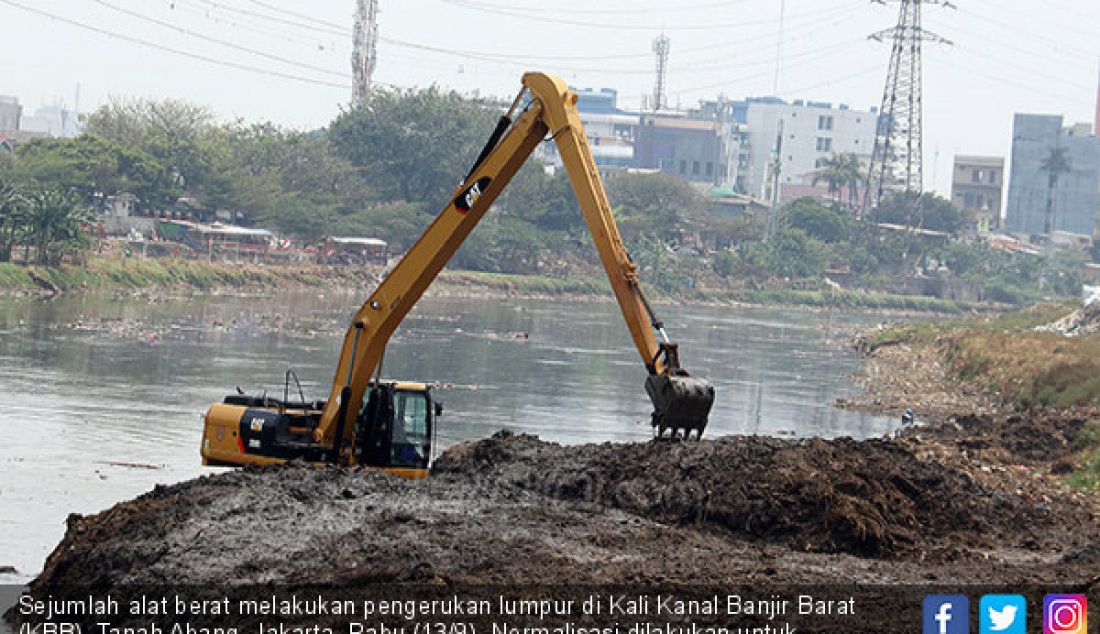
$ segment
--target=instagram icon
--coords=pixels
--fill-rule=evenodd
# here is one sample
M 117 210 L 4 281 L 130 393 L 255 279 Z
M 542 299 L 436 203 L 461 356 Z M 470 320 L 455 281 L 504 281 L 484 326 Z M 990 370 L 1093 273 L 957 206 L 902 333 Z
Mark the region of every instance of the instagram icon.
M 1044 600 L 1043 608 L 1044 634 L 1087 634 L 1087 598 L 1083 595 L 1060 595 L 1047 595 Z

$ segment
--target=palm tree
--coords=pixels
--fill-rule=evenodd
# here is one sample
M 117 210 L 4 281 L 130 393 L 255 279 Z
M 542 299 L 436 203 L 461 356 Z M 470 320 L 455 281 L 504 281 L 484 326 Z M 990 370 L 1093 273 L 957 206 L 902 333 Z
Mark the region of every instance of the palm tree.
M 1054 193 L 1061 175 L 1070 172 L 1072 168 L 1067 148 L 1061 147 L 1051 148 L 1047 156 L 1041 161 L 1041 169 L 1048 174 L 1048 184 L 1045 219 L 1044 224 L 1044 233 L 1049 236 L 1054 231 L 1055 225 L 1054 218 L 1055 214 Z
M 847 175 L 846 183 L 848 191 L 848 204 L 850 209 L 855 209 L 858 201 L 858 197 L 862 186 L 865 181 L 864 172 L 864 167 L 858 156 L 852 153 L 841 154 L 843 161 L 843 166 L 844 170 Z
M 812 183 L 814 186 L 823 181 L 828 185 L 828 192 L 834 196 L 834 200 L 839 207 L 841 191 L 847 188 L 848 208 L 854 208 L 858 190 L 863 180 L 862 172 L 863 167 L 858 157 L 852 153 L 835 154 L 821 161 L 821 167 L 814 172 Z
M 827 184 L 828 192 L 834 197 L 834 201 L 839 207 L 839 194 L 842 188 L 847 182 L 848 176 L 842 155 L 835 154 L 828 158 L 821 160 L 819 168 L 813 173 L 812 184 L 814 186 L 823 181 Z
M 0 262 L 10 262 L 12 250 L 15 241 L 17 232 L 22 228 L 26 220 L 27 200 L 15 185 L 9 181 L 0 178 Z
M 82 248 L 88 243 L 88 237 L 83 225 L 91 220 L 92 212 L 84 204 L 79 193 L 54 190 L 40 190 L 29 195 L 29 215 L 27 225 L 28 243 L 35 245 L 38 264 L 57 264 L 64 255 Z

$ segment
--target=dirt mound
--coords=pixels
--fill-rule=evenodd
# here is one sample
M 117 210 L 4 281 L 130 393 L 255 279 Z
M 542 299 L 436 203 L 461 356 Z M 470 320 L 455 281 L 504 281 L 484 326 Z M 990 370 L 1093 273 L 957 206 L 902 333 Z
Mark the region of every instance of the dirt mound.
M 615 510 L 558 501 L 507 486 L 473 485 L 467 480 L 444 476 L 415 483 L 368 470 L 287 466 L 229 472 L 156 489 L 150 493 L 92 516 L 70 516 L 67 533 L 32 586 L 39 591 L 59 586 L 100 588 L 235 583 L 315 584 L 389 582 L 507 584 L 530 583 L 535 579 L 549 583 L 600 583 L 662 579 L 731 582 L 745 571 L 727 563 L 743 555 L 743 545 L 725 543 L 716 536 L 665 526 Z M 652 552 L 668 552 L 668 557 L 654 558 Z
M 952 440 L 965 449 L 986 451 L 1002 462 L 1015 463 L 1038 463 L 1058 461 L 1066 458 L 1077 450 L 1074 443 L 1089 420 L 1100 414 L 1097 410 L 1078 408 L 1073 410 L 1045 412 L 1041 410 L 1022 415 L 998 416 L 986 416 L 968 415 L 958 417 L 951 423 L 936 427 L 931 433 L 941 440 Z
M 563 500 L 582 501 L 609 506 L 659 522 L 715 528 L 739 536 L 787 545 L 793 549 L 892 558 L 957 557 L 960 543 L 975 549 L 996 545 L 1044 543 L 1059 533 L 1051 507 L 1039 507 L 1020 497 L 982 485 L 963 470 L 919 457 L 913 442 L 833 440 L 795 441 L 755 437 L 735 437 L 697 443 L 608 444 L 564 447 L 539 441 L 536 437 L 499 434 L 492 439 L 460 445 L 445 453 L 435 465 L 439 473 L 483 478 Z M 1081 519 L 1078 511 L 1067 509 L 1071 516 Z
M 951 444 L 918 441 L 788 440 L 738 437 L 696 442 L 563 446 L 504 433 L 483 441 L 459 445 L 440 458 L 434 477 L 415 483 L 368 470 L 294 465 L 231 471 L 165 487 L 92 516 L 70 516 L 66 536 L 51 555 L 32 589 L 48 595 L 52 588 L 235 583 L 308 584 L 390 582 L 442 584 L 701 584 L 850 582 L 871 583 L 924 583 L 931 579 L 957 580 L 1056 579 L 1095 571 L 1100 530 L 1084 509 L 1054 494 L 1041 500 L 1028 493 L 1028 483 L 1005 471 L 974 472 Z

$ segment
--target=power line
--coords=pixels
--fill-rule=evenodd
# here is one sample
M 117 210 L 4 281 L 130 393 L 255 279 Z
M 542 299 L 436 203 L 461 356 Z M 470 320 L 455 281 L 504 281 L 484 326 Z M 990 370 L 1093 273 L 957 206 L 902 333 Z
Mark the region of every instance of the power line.
M 969 30 L 965 32 L 967 38 L 978 38 L 990 44 L 1010 50 L 1014 53 L 1026 53 L 1031 56 L 1044 58 L 1050 61 L 1063 66 L 1071 66 L 1078 63 L 1080 69 L 1088 68 L 1091 73 L 1094 69 L 1089 65 L 1081 62 L 1081 56 L 1076 55 L 1061 57 L 1034 49 L 1022 47 L 1018 41 L 1014 40 L 1010 43 L 1006 43 L 1004 39 L 985 35 L 975 30 Z M 952 25 L 937 24 L 937 28 L 950 30 Z
M 840 83 L 881 71 L 881 64 L 875 64 L 875 65 L 867 67 L 862 70 L 837 78 L 833 78 L 813 84 L 801 86 L 800 88 L 784 90 L 788 94 L 793 94 L 802 92 Z
M 851 41 L 840 42 L 826 47 L 813 49 L 794 55 L 786 56 L 785 61 L 799 60 L 810 58 L 806 62 L 802 62 L 785 65 L 787 69 L 801 68 L 810 64 L 820 62 L 848 49 L 855 43 L 863 43 L 862 39 L 855 42 Z M 727 86 L 733 83 L 758 79 L 772 74 L 773 70 L 769 69 L 764 71 L 755 73 L 737 78 L 729 79 L 701 86 L 694 87 L 673 92 L 677 96 L 692 92 Z M 774 62 L 770 58 L 752 63 L 730 64 L 726 67 L 770 65 Z
M 668 6 L 643 8 L 634 7 L 614 9 L 604 8 L 600 9 L 584 8 L 556 8 L 552 6 L 526 7 L 509 4 L 497 4 L 485 2 L 475 2 L 480 8 L 496 11 L 503 10 L 508 11 L 527 10 L 555 13 L 584 14 L 607 14 L 620 15 L 624 13 L 636 14 L 659 13 L 666 13 L 670 10 Z M 683 6 L 676 5 L 675 10 L 679 13 L 698 10 L 721 7 L 725 8 L 748 2 L 750 0 L 719 0 L 721 1 Z
M 1066 31 L 1074 31 L 1091 38 L 1096 36 L 1095 29 L 1082 28 L 1081 26 L 1057 22 L 1045 18 L 1047 14 L 1044 13 L 1044 21 L 1048 24 L 1056 29 Z M 1010 11 L 1030 22 L 1036 21 L 1032 16 L 1026 16 L 1021 13 L 1003 5 L 989 2 L 986 0 L 978 0 L 982 3 L 990 7 L 990 10 L 997 11 Z
M 254 23 L 245 24 L 238 18 L 220 13 L 214 14 L 209 10 L 197 6 L 197 0 L 168 0 L 172 9 L 185 8 L 217 25 L 226 24 L 253 33 L 265 36 L 278 37 L 282 41 L 290 40 L 323 51 L 334 51 L 341 47 L 336 42 L 344 43 L 347 38 L 343 36 L 336 38 L 334 34 L 317 34 L 316 39 L 304 39 L 298 32 L 280 28 L 276 26 L 258 25 Z M 304 37 L 314 37 L 312 34 Z
M 685 63 L 681 61 L 672 65 L 678 75 L 728 70 L 734 68 L 751 67 L 774 63 L 772 58 L 732 63 L 723 61 L 718 61 L 712 64 L 690 64 L 685 68 L 680 67 Z M 398 45 L 445 54 L 454 54 L 461 57 L 511 68 L 525 68 L 527 64 L 504 58 L 475 56 L 470 54 L 437 47 L 407 43 L 398 43 Z M 622 75 L 643 75 L 652 73 L 652 69 L 636 68 L 580 67 L 557 65 L 551 65 L 552 69 L 560 72 L 565 71 L 576 73 L 612 73 Z M 810 57 L 820 58 L 849 47 L 863 40 L 839 42 L 825 47 L 818 47 L 785 57 L 786 60 Z M 387 38 L 380 38 L 381 41 L 388 43 L 397 43 Z
M 392 45 L 485 61 L 500 60 L 504 61 L 525 60 L 539 61 L 552 60 L 603 61 L 610 59 L 649 59 L 651 51 L 633 53 L 589 55 L 548 55 L 505 53 L 463 50 L 422 44 L 379 35 L 379 41 Z M 771 37 L 770 36 L 746 38 L 714 44 L 683 48 L 680 54 L 734 47 L 742 47 L 746 44 Z M 204 16 L 212 20 L 224 20 L 234 26 L 255 32 L 270 34 L 270 32 L 255 30 L 254 25 L 245 25 L 235 20 L 213 16 L 208 12 L 203 12 Z M 242 11 L 235 7 L 208 0 L 192 0 L 229 11 Z M 818 22 L 804 24 L 799 27 L 788 29 L 790 33 L 823 26 Z M 279 23 L 314 30 L 314 27 L 287 20 L 278 19 Z M 353 33 L 351 29 L 341 32 L 325 29 L 324 33 L 338 34 L 349 39 Z M 279 32 L 279 36 L 296 39 L 285 32 Z M 247 10 L 245 14 L 255 17 L 261 15 Z M 570 69 L 580 72 L 586 72 L 591 69 Z M 845 14 L 854 14 L 859 10 L 850 10 Z M 335 25 L 331 22 L 319 21 L 328 25 Z M 291 15 L 299 15 L 292 12 L 285 12 Z
M 259 0 L 246 0 L 250 3 L 279 13 L 322 25 L 335 29 L 346 29 L 346 26 L 314 17 L 308 15 L 287 10 Z
M 219 59 L 170 47 L 131 36 L 111 31 L 73 20 L 18 3 L 12 0 L 0 0 L 1 3 L 60 22 L 74 26 L 103 35 L 166 52 L 214 64 L 265 75 L 278 77 L 311 84 L 340 88 L 346 90 L 350 88 L 350 83 L 342 84 L 331 81 L 311 78 Z
M 1028 84 L 1019 82 L 1000 76 L 990 74 L 982 70 L 971 68 L 965 68 L 946 58 L 942 58 L 933 54 L 930 59 L 953 68 L 956 70 L 969 74 L 974 74 L 985 78 L 991 81 L 1016 88 L 1026 90 L 1035 94 L 1050 97 L 1052 96 L 1070 101 L 1075 101 L 1082 97 L 1079 95 L 1075 97 L 1069 95 L 1057 93 Z M 1090 89 L 1090 95 L 1086 100 L 1091 99 L 1091 86 Z
M 1024 67 L 1015 62 L 1011 61 L 992 55 L 985 51 L 967 46 L 960 46 L 961 50 L 983 57 L 994 62 L 1011 67 L 1014 71 L 1027 73 L 1050 82 L 1060 84 L 1058 85 L 1071 84 L 1081 81 L 1080 79 L 1072 80 L 1057 77 L 1052 75 L 1049 69 L 1046 71 L 1038 71 Z M 1093 88 L 1091 84 L 1085 83 L 1081 84 L 1086 86 L 1090 94 Z M 1043 90 L 1043 94 L 1050 94 L 1049 91 Z M 1024 87 L 1024 84 L 1018 84 L 1019 86 Z
M 983 15 L 978 15 L 969 11 L 960 8 L 959 12 L 970 16 L 981 21 L 1001 27 L 1011 32 L 1013 39 L 1019 39 L 1021 35 L 1018 25 L 1014 25 Z M 1090 56 L 1095 55 L 1095 51 L 1088 51 L 1071 46 L 1067 46 L 1063 40 L 1042 36 L 1031 30 L 1027 35 L 1036 39 L 1044 41 L 1054 47 L 1081 54 Z
M 343 36 L 350 36 L 352 29 L 337 29 L 325 26 L 313 26 L 296 21 L 289 20 L 268 14 L 249 10 L 220 3 L 213 0 L 200 0 L 204 4 L 225 10 L 282 24 L 293 26 L 312 31 Z
M 386 44 L 493 63 L 512 62 L 509 66 L 523 66 L 517 60 L 529 60 L 537 62 L 562 60 L 593 61 L 605 61 L 611 59 L 650 59 L 651 52 L 593 55 L 551 55 L 500 53 L 466 50 L 422 44 L 380 35 L 379 40 Z M 682 60 L 684 54 L 710 50 L 717 50 L 735 47 L 742 47 L 746 44 L 771 38 L 770 34 L 707 45 L 683 48 L 677 59 Z M 272 17 L 266 15 L 240 9 L 211 0 L 196 0 L 225 10 L 242 12 L 247 15 L 266 19 Z M 821 29 L 824 25 L 820 21 L 810 20 L 785 30 L 789 34 L 810 29 Z M 836 14 L 834 20 L 828 24 L 842 23 L 847 17 L 861 11 L 860 7 L 854 7 Z M 278 19 L 278 23 L 314 30 L 313 26 L 289 20 Z M 576 72 L 594 72 L 610 70 L 605 67 L 593 68 L 565 68 L 561 69 Z M 353 32 L 349 30 L 338 32 L 343 37 L 350 38 Z M 326 28 L 321 31 L 328 34 L 337 32 Z M 627 71 L 637 73 L 649 71 Z M 232 23 L 237 26 L 242 26 L 237 22 Z M 335 23 L 324 22 L 331 25 Z
M 775 19 L 764 19 L 733 23 L 717 23 L 685 25 L 680 23 L 666 26 L 645 26 L 616 23 L 600 23 L 536 15 L 504 9 L 494 8 L 500 5 L 483 5 L 471 0 L 438 0 L 443 3 L 474 10 L 539 22 L 546 22 L 593 28 L 600 28 L 616 30 L 633 30 L 658 31 L 665 29 L 670 31 L 683 30 L 709 30 L 729 28 L 738 28 L 773 23 Z M 834 6 L 823 10 L 804 14 L 803 17 L 822 15 L 835 12 L 838 7 Z
M 347 76 L 345 74 L 321 67 L 282 57 L 202 34 L 147 15 L 118 6 L 104 0 L 91 0 L 94 2 L 109 9 L 170 29 L 200 39 L 275 61 L 339 77 Z

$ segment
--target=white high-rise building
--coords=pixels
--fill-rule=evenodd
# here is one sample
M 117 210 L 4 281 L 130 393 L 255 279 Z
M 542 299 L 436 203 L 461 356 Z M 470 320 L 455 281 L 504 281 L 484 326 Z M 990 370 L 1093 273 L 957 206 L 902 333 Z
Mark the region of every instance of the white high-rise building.
M 780 128 L 782 132 L 780 164 L 781 183 L 785 185 L 802 184 L 807 176 L 820 167 L 822 160 L 837 154 L 851 153 L 868 164 L 873 151 L 877 122 L 877 109 L 866 111 L 851 110 L 847 105 L 834 106 L 828 103 L 796 101 L 790 104 L 778 99 L 749 99 L 744 107 L 744 116 L 747 144 L 742 144 L 741 152 L 747 160 L 742 162 L 737 179 L 747 195 L 763 198 L 769 189 L 768 181 L 772 171 Z

